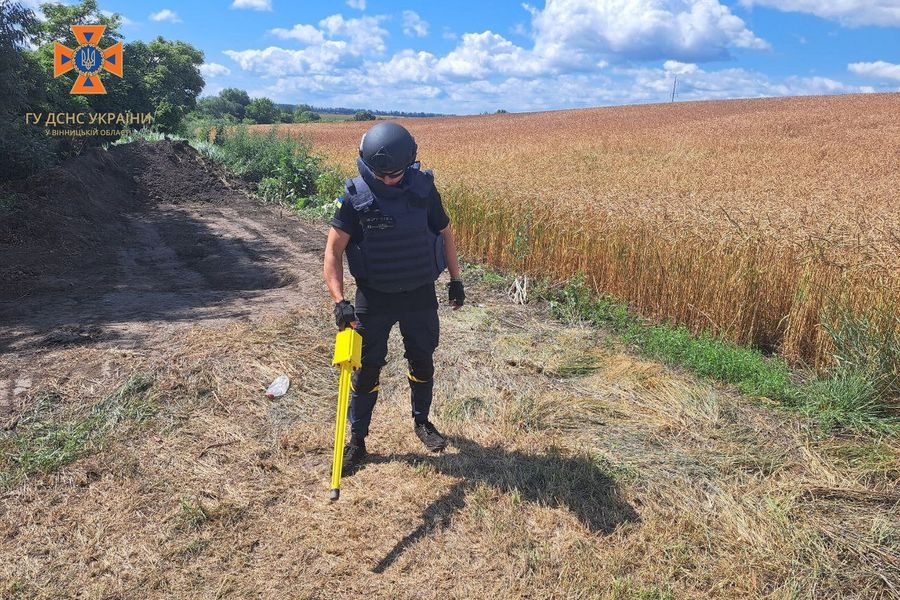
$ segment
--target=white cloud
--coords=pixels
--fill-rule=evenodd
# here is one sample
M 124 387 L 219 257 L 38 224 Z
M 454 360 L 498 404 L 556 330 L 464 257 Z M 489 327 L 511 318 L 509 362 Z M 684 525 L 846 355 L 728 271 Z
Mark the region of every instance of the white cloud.
M 522 36 L 527 36 L 529 32 L 527 27 L 522 23 L 516 23 L 511 29 L 512 33 Z
M 677 75 L 683 75 L 698 72 L 699 68 L 696 64 L 688 63 L 682 63 L 677 61 L 669 60 L 663 64 L 664 71 Z
M 874 78 L 895 80 L 900 81 L 900 64 L 894 64 L 883 61 L 878 61 L 874 62 L 862 62 L 852 63 L 847 66 L 849 71 L 859 75 Z
M 230 8 L 239 9 L 248 9 L 260 11 L 273 11 L 272 7 L 271 0 L 234 0 Z
M 305 75 L 312 73 L 324 74 L 330 70 L 340 71 L 360 66 L 364 60 L 372 60 L 385 53 L 385 39 L 389 33 L 379 24 L 386 18 L 381 16 L 346 19 L 340 15 L 333 15 L 321 20 L 316 27 L 305 24 L 297 24 L 291 29 L 276 28 L 270 31 L 272 35 L 284 39 L 297 40 L 309 46 L 298 51 L 273 46 L 264 49 L 228 50 L 223 53 L 237 62 L 242 69 L 266 76 Z
M 366 7 L 366 0 L 347 0 L 346 4 L 350 7 L 358 10 L 365 11 Z
M 279 38 L 284 39 L 296 39 L 303 43 L 310 45 L 323 43 L 326 40 L 324 35 L 320 30 L 310 25 L 302 24 L 298 24 L 289 30 L 281 28 L 277 28 L 270 31 L 270 33 Z
M 235 60 L 242 69 L 265 76 L 276 77 L 290 75 L 304 75 L 312 73 L 326 74 L 334 69 L 347 68 L 353 65 L 345 61 L 353 55 L 347 51 L 347 44 L 342 41 L 330 41 L 321 45 L 299 50 L 289 50 L 276 47 L 271 47 L 261 50 L 253 50 L 235 51 L 227 50 L 223 53 Z
M 591 68 L 600 57 L 616 57 L 628 60 L 649 60 L 672 59 L 690 62 L 698 62 L 725 59 L 731 47 L 758 49 L 768 48 L 768 44 L 746 28 L 743 21 L 717 0 L 620 0 L 605 2 L 590 0 L 548 0 L 543 11 L 533 10 L 533 25 L 536 35 L 535 52 L 558 66 Z
M 387 18 L 382 16 L 370 17 L 363 17 L 356 19 L 345 19 L 342 15 L 336 14 L 321 20 L 318 25 L 325 35 L 332 37 L 348 37 L 348 47 L 359 54 L 374 55 L 383 54 L 386 48 L 384 40 L 389 33 L 379 24 Z
M 169 9 L 164 9 L 156 13 L 149 15 L 149 19 L 156 22 L 164 22 L 179 23 L 182 21 L 175 12 Z
M 377 85 L 384 81 L 399 82 L 415 82 L 420 83 L 438 80 L 437 74 L 437 58 L 430 53 L 422 51 L 405 50 L 396 54 L 386 62 L 367 65 L 366 70 L 373 84 Z
M 848 85 L 826 77 L 792 77 L 776 80 L 760 72 L 737 68 L 707 71 L 694 65 L 685 72 L 677 72 L 671 69 L 672 64 L 666 63 L 663 69 L 637 69 L 620 71 L 616 73 L 631 82 L 628 94 L 636 101 L 658 102 L 668 100 L 671 94 L 674 74 L 678 75 L 676 100 L 701 100 L 809 95 L 862 92 L 862 88 Z
M 787 12 L 799 12 L 812 14 L 819 17 L 838 21 L 845 25 L 854 26 L 874 25 L 885 26 L 900 26 L 900 0 L 741 0 L 742 4 L 749 7 L 756 6 L 764 6 Z
M 434 85 L 458 86 L 467 80 L 485 80 L 492 86 L 508 78 L 533 79 L 551 83 L 556 76 L 573 70 L 595 74 L 614 64 L 627 64 L 642 60 L 667 60 L 665 69 L 671 74 L 691 72 L 700 62 L 727 57 L 729 47 L 761 48 L 767 45 L 744 26 L 744 22 L 716 0 L 611 0 L 603 4 L 592 0 L 548 0 L 543 11 L 523 3 L 523 9 L 532 15 L 534 48 L 525 48 L 492 31 L 464 34 L 454 49 L 442 57 L 407 49 L 383 60 L 388 33 L 382 25 L 387 16 L 369 16 L 353 19 L 335 13 L 314 25 L 298 24 L 291 29 L 277 28 L 269 32 L 279 38 L 299 41 L 308 47 L 298 50 L 274 47 L 225 52 L 243 69 L 268 77 L 326 75 L 364 81 L 378 88 L 384 81 Z M 402 27 L 407 35 L 426 35 L 428 26 L 414 11 L 404 11 Z
M 410 37 L 426 37 L 428 34 L 429 24 L 420 17 L 416 12 L 409 10 L 404 10 L 402 13 L 402 21 L 403 33 Z
M 462 42 L 446 56 L 440 59 L 436 66 L 438 73 L 449 77 L 481 79 L 501 75 L 536 76 L 546 69 L 543 62 L 528 51 L 516 45 L 497 34 L 486 31 L 482 33 L 468 33 L 463 35 Z
M 199 68 L 200 73 L 206 78 L 210 78 L 222 76 L 227 76 L 231 74 L 231 70 L 225 66 L 217 63 L 204 63 Z
M 252 91 L 251 95 L 269 97 L 278 102 L 305 102 L 320 106 L 345 106 L 377 109 L 470 114 L 495 111 L 501 108 L 512 111 L 534 111 L 625 104 L 669 102 L 671 96 L 674 76 L 678 77 L 676 100 L 680 101 L 865 92 L 874 91 L 871 87 L 849 85 L 827 77 L 799 77 L 773 78 L 757 71 L 735 68 L 708 71 L 695 64 L 667 61 L 662 67 L 644 68 L 610 68 L 599 71 L 529 76 L 492 76 L 488 78 L 461 78 L 441 73 L 437 66 L 442 59 L 429 53 L 406 50 L 383 62 L 367 62 L 360 66 L 345 70 L 325 70 L 300 76 L 274 76 L 268 85 Z

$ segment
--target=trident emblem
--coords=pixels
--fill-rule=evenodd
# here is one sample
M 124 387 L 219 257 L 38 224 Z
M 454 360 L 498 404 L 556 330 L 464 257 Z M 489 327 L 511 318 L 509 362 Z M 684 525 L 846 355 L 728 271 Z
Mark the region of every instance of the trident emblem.
M 103 51 L 98 45 L 106 27 L 105 25 L 73 25 L 71 28 L 79 45 L 75 50 L 57 42 L 54 48 L 54 78 L 74 69 L 79 74 L 69 93 L 73 94 L 105 94 L 106 90 L 99 76 L 102 71 L 107 71 L 119 77 L 123 77 L 123 50 L 121 41 Z
M 89 46 L 85 46 L 78 49 L 79 54 L 80 53 L 81 62 L 87 72 L 92 72 L 95 70 L 97 55 L 97 50 L 93 47 Z

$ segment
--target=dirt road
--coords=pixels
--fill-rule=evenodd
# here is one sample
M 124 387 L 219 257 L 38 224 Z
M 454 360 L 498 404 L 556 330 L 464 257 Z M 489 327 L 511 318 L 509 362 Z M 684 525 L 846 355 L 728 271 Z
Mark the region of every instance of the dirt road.
M 6 216 L 0 230 L 0 419 L 23 409 L 21 399 L 39 375 L 50 350 L 75 346 L 157 349 L 175 331 L 194 324 L 264 318 L 298 307 L 322 303 L 321 260 L 326 229 L 302 222 L 291 212 L 249 200 L 244 184 L 226 176 L 186 144 L 176 142 L 142 143 L 93 151 L 18 186 L 17 212 Z M 16 221 L 32 210 L 25 228 Z

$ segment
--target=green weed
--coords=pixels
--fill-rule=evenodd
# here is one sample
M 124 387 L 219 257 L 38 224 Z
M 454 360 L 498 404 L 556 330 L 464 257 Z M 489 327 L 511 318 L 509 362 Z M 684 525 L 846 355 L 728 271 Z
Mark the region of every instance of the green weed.
M 670 588 L 649 587 L 637 586 L 628 579 L 615 579 L 612 584 L 612 591 L 605 597 L 611 600 L 675 600 L 674 594 Z
M 577 354 L 570 356 L 565 356 L 557 367 L 553 369 L 556 375 L 563 377 L 572 377 L 584 375 L 592 372 L 600 367 L 600 362 L 597 356 L 591 355 Z
M 848 370 L 839 370 L 830 377 L 812 381 L 801 391 L 799 408 L 816 420 L 825 431 L 840 429 L 851 429 L 868 433 L 876 433 L 889 432 L 900 424 L 888 405 L 883 402 L 878 383 L 867 373 Z
M 344 177 L 338 169 L 325 164 L 322 158 L 312 153 L 310 145 L 303 139 L 279 135 L 276 126 L 263 133 L 252 131 L 244 126 L 225 126 L 209 124 L 200 124 L 191 131 L 199 137 L 190 143 L 204 156 L 225 166 L 228 170 L 250 182 L 257 183 L 257 194 L 266 202 L 288 205 L 310 217 L 321 218 L 333 214 L 333 200 L 343 192 Z
M 441 409 L 441 416 L 449 420 L 458 421 L 467 421 L 490 416 L 493 404 L 485 402 L 481 397 L 465 396 L 459 397 L 455 396 L 447 399 Z
M 900 327 L 900 317 L 888 308 L 882 308 L 863 315 L 855 314 L 845 307 L 829 307 L 823 319 L 823 325 L 829 334 L 834 345 L 833 359 L 836 365 L 836 372 L 843 374 L 860 374 L 870 380 L 877 396 L 900 398 Z
M 186 560 L 189 560 L 197 557 L 203 553 L 211 544 L 211 540 L 201 539 L 194 539 L 180 552 L 181 557 Z
M 185 139 L 170 134 L 166 134 L 150 129 L 139 129 L 137 130 L 130 130 L 124 135 L 114 141 L 111 145 L 120 145 L 140 141 L 154 142 L 166 139 L 175 140 L 181 140 Z
M 86 454 L 91 448 L 99 445 L 107 434 L 120 422 L 126 419 L 141 421 L 153 415 L 156 409 L 148 394 L 153 382 L 148 375 L 139 374 L 132 377 L 114 392 L 86 410 L 76 410 L 64 404 L 60 395 L 55 392 L 44 392 L 37 397 L 33 408 L 22 416 L 14 431 L 3 434 L 0 438 L 0 487 L 9 487 L 34 474 L 52 472 Z
M 181 498 L 180 503 L 181 517 L 184 524 L 189 530 L 197 530 L 210 519 L 210 512 L 199 497 L 193 496 Z
M 505 287 L 510 285 L 510 278 L 500 272 L 481 264 L 473 263 L 461 262 L 461 268 L 463 277 L 465 281 L 473 282 L 478 281 L 495 288 Z

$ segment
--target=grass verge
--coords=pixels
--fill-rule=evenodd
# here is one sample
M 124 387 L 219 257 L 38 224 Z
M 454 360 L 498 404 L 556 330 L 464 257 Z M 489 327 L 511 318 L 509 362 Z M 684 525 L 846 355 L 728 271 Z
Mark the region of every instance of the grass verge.
M 338 170 L 326 164 L 323 158 L 314 154 L 309 144 L 301 138 L 279 135 L 277 128 L 273 127 L 263 133 L 237 126 L 216 129 L 215 136 L 206 131 L 206 139 L 213 139 L 212 144 L 197 144 L 198 148 L 239 176 L 257 184 L 257 194 L 265 201 L 289 206 L 308 217 L 321 217 L 331 213 L 333 200 L 343 192 L 344 178 Z
M 897 387 L 896 368 L 897 353 L 895 339 L 876 340 L 878 347 L 888 349 L 876 360 L 859 348 L 869 347 L 861 339 L 873 339 L 864 327 L 846 318 L 841 323 L 840 335 L 855 342 L 837 340 L 839 349 L 850 346 L 853 352 L 844 352 L 845 359 L 838 358 L 832 371 L 819 375 L 792 370 L 782 357 L 766 355 L 757 349 L 737 345 L 704 332 L 694 336 L 686 327 L 667 323 L 652 324 L 630 312 L 627 305 L 613 298 L 594 296 L 580 277 L 575 277 L 560 289 L 544 293 L 554 317 L 565 322 L 581 321 L 610 328 L 645 355 L 669 365 L 684 367 L 700 375 L 733 384 L 741 393 L 770 399 L 780 405 L 802 412 L 815 421 L 826 432 L 844 429 L 873 434 L 900 434 L 897 406 L 892 402 Z

